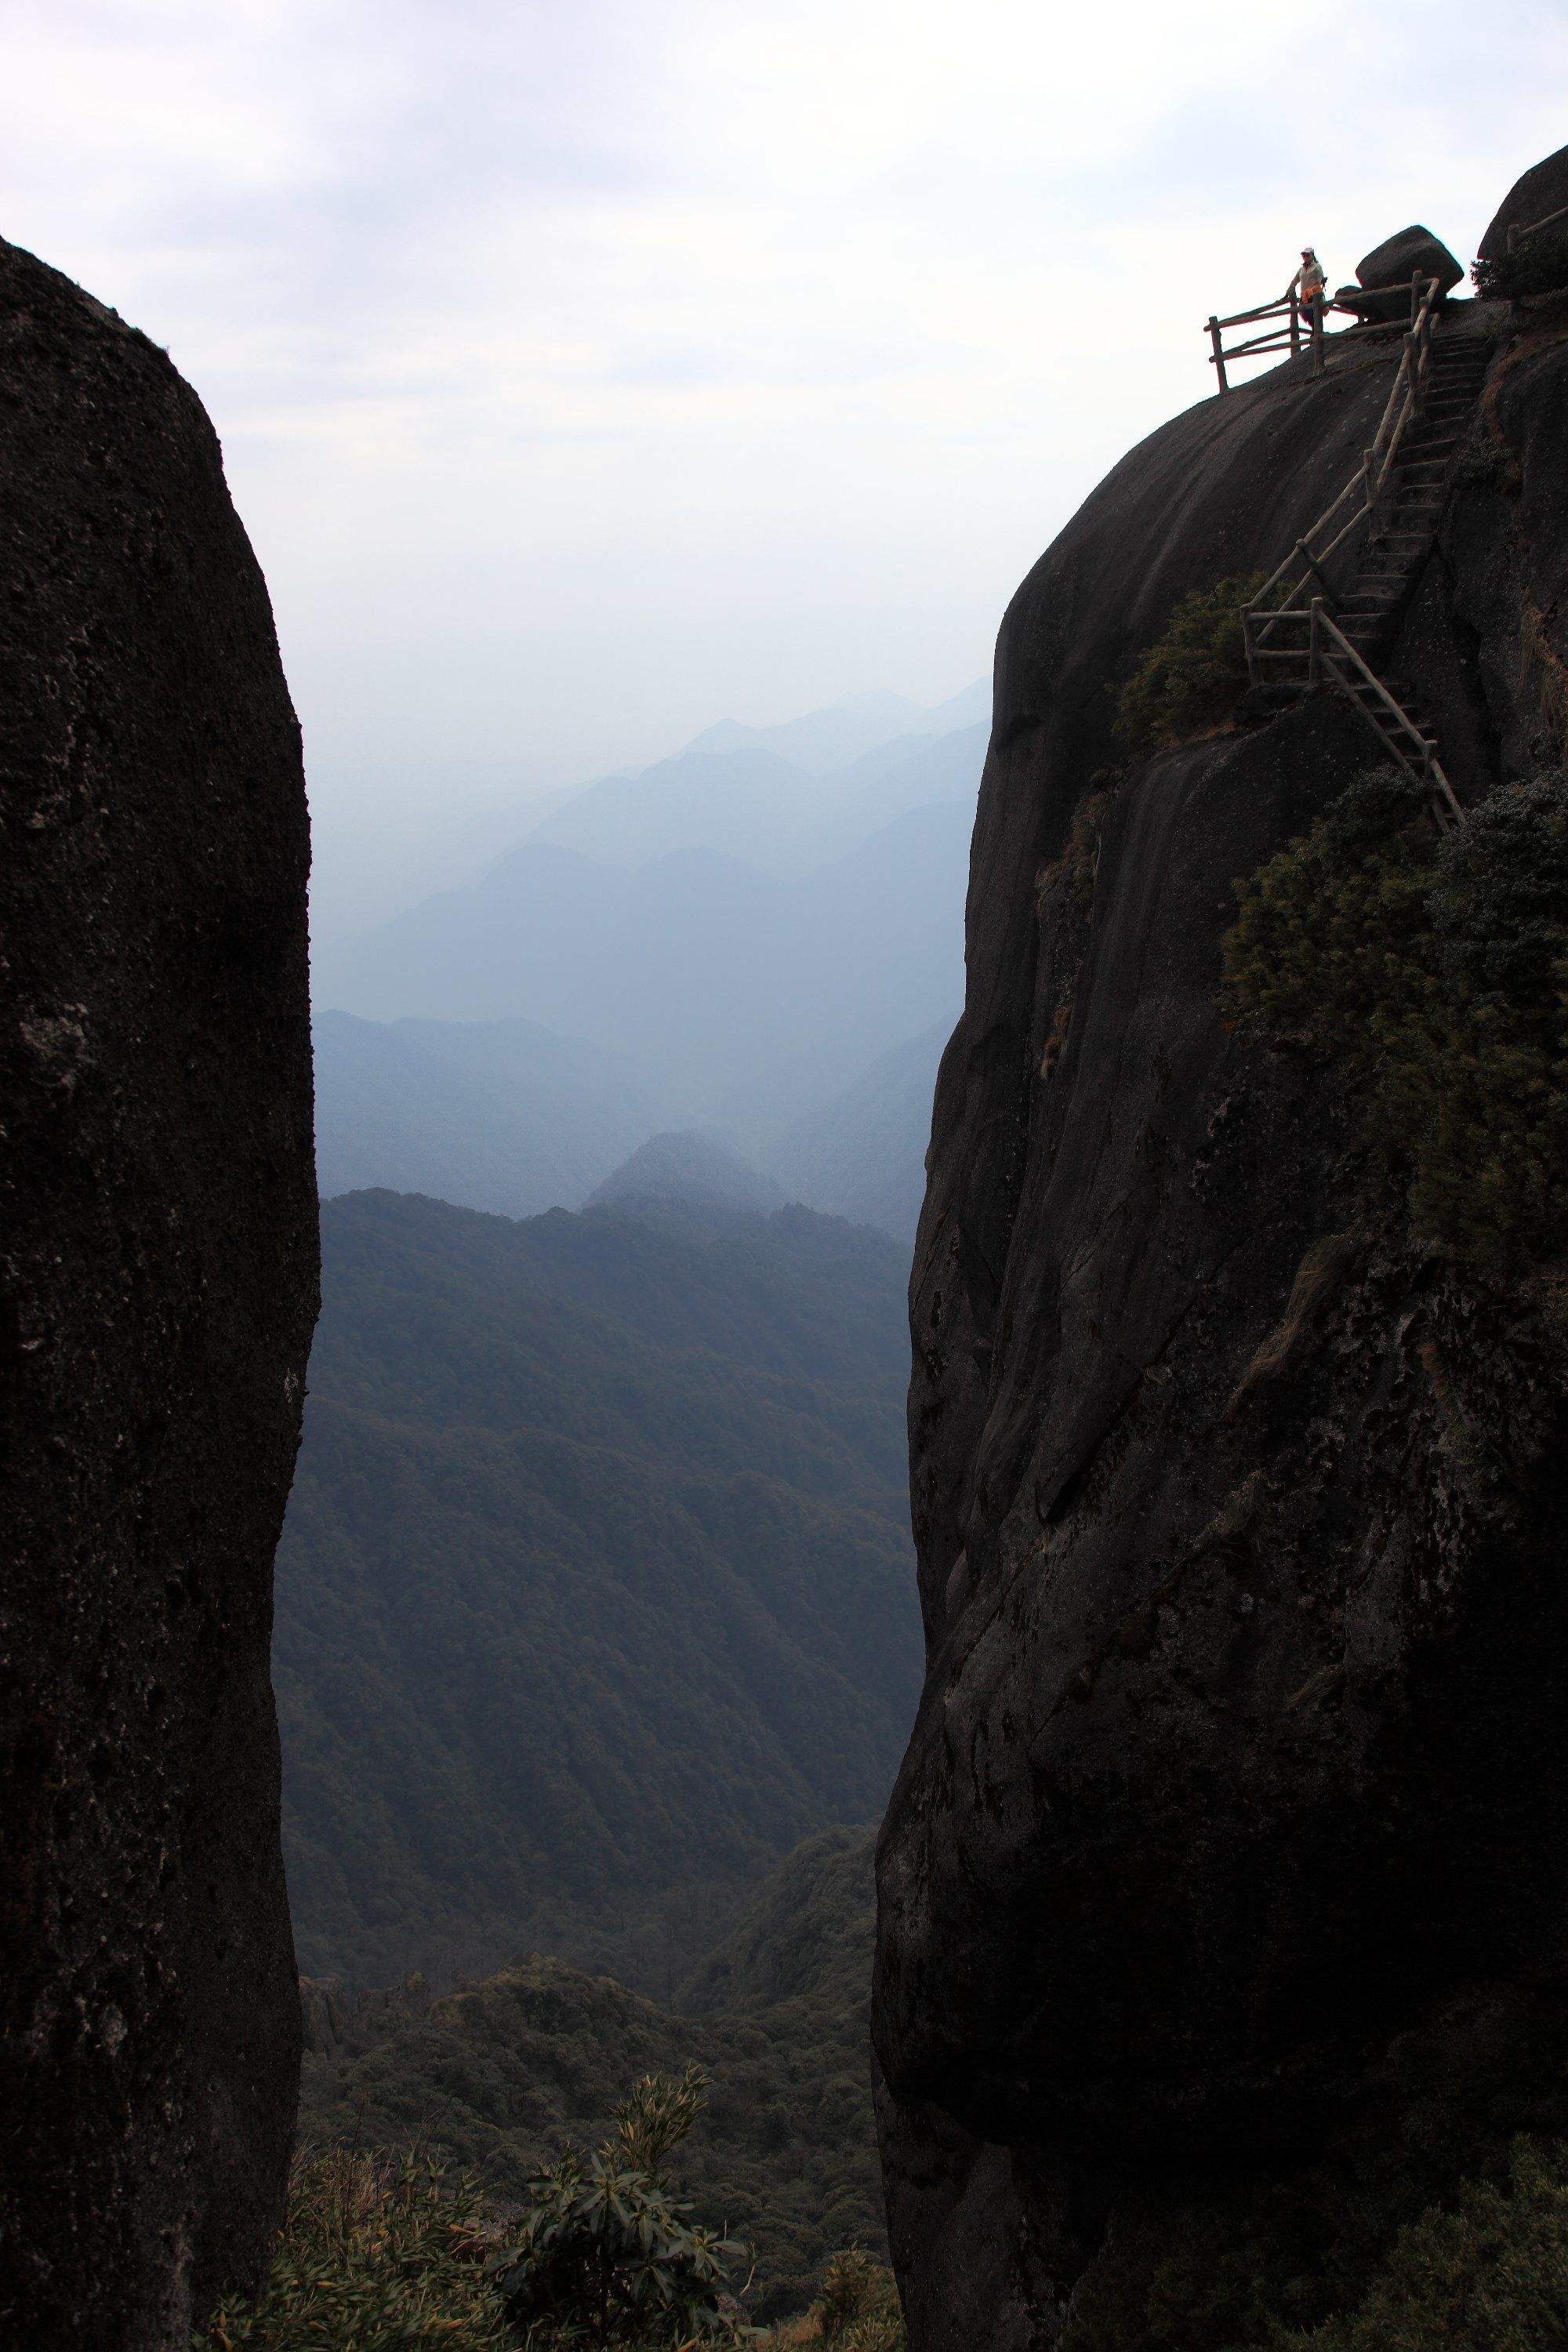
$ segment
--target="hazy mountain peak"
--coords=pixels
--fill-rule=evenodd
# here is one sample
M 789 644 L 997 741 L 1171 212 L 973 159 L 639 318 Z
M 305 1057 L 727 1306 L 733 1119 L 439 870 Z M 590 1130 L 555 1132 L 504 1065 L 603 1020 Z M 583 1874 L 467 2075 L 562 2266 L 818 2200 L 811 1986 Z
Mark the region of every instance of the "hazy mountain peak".
M 772 1179 L 761 1174 L 727 1144 L 710 1134 L 690 1130 L 660 1133 L 645 1143 L 589 1197 L 588 1207 L 656 1201 L 749 1211 L 769 1211 L 784 1205 L 786 1196 Z

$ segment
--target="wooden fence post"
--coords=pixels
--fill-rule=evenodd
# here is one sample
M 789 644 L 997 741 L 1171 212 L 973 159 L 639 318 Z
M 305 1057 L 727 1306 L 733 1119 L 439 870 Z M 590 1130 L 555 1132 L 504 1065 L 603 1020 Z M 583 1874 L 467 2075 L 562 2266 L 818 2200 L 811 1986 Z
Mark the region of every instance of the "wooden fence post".
M 1313 375 L 1324 373 L 1325 362 L 1323 320 L 1323 299 L 1321 293 L 1313 296 L 1310 308 Z
M 1323 599 L 1314 595 L 1310 604 L 1309 683 L 1316 687 L 1320 680 L 1320 627 Z
M 1223 394 L 1228 389 L 1219 323 L 1216 315 L 1211 314 L 1208 323 L 1213 349 L 1213 359 L 1216 371 L 1218 393 Z
M 1300 307 L 1299 298 L 1293 287 L 1289 294 L 1289 330 L 1291 354 L 1293 358 L 1299 357 L 1300 350 Z

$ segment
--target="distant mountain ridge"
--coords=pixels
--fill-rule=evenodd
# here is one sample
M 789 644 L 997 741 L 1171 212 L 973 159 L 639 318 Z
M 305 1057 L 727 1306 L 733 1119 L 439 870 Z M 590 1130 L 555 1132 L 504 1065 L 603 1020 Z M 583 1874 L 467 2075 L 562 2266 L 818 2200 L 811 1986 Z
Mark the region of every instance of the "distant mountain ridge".
M 542 841 L 523 845 L 475 885 L 426 900 L 320 970 L 319 999 L 371 1020 L 417 1015 L 453 1024 L 521 1017 L 631 1061 L 643 1087 L 665 1106 L 659 1126 L 709 1122 L 735 1129 L 743 1146 L 755 1148 L 838 1092 L 882 1053 L 955 1013 L 962 991 L 962 911 L 972 812 L 965 801 L 926 803 L 878 828 L 846 855 L 795 881 L 781 881 L 710 850 L 674 853 L 634 872 Z
M 821 1211 L 876 1227 L 912 1244 L 923 1198 L 933 1087 L 949 1025 L 942 1022 L 883 1055 L 843 1092 L 801 1118 L 767 1155 L 766 1164 L 793 1198 Z
M 922 1036 L 950 1031 L 961 999 L 963 903 L 973 800 L 985 748 L 989 688 L 984 682 L 931 710 L 894 695 L 871 695 L 768 729 L 721 722 L 668 760 L 584 787 L 473 881 L 433 896 L 358 939 L 326 941 L 316 955 L 319 1158 L 324 1192 L 391 1185 L 513 1215 L 580 1205 L 627 1155 L 661 1130 L 721 1128 L 755 1168 L 822 1209 L 873 1223 L 904 1242 L 912 1229 L 929 1112 Z
M 422 1193 L 515 1218 L 537 1213 L 555 1204 L 576 1206 L 644 1138 L 658 1115 L 629 1060 L 518 1018 L 464 1024 L 410 1019 L 377 1024 L 341 1012 L 319 1011 L 313 1016 L 318 1184 L 323 1198 L 373 1186 Z
M 747 1211 L 770 1211 L 785 1206 L 785 1195 L 772 1179 L 756 1171 L 722 1141 L 699 1132 L 665 1132 L 652 1137 L 599 1185 L 586 1204 L 589 1208 L 668 1202 Z
M 979 723 L 989 718 L 990 679 L 981 679 L 936 706 L 923 706 L 907 697 L 884 690 L 856 696 L 788 721 L 763 728 L 726 719 L 701 732 L 683 748 L 686 753 L 748 748 L 768 749 L 798 767 L 823 770 L 843 767 L 882 745 L 920 735 L 942 736 Z
M 981 721 L 947 734 L 913 734 L 873 746 L 832 772 L 802 769 L 761 743 L 690 750 L 633 775 L 606 777 L 556 808 L 521 847 L 549 843 L 617 866 L 639 866 L 682 851 L 713 851 L 784 880 L 799 877 L 850 851 L 869 834 L 916 808 L 952 801 L 973 807 L 985 748 L 986 726 Z
M 414 1197 L 368 1192 L 323 1204 L 323 1292 L 303 1451 L 279 1557 L 275 1675 L 284 1740 L 286 1847 L 300 1965 L 362 1983 L 484 1969 L 530 1944 L 659 1987 L 674 1979 L 749 1876 L 826 1822 L 872 1819 L 882 1804 L 912 1703 L 921 1657 L 902 1473 L 907 1343 L 903 1254 L 878 1235 L 795 1207 L 769 1215 L 687 1209 L 642 1219 L 612 1206 L 512 1223 Z

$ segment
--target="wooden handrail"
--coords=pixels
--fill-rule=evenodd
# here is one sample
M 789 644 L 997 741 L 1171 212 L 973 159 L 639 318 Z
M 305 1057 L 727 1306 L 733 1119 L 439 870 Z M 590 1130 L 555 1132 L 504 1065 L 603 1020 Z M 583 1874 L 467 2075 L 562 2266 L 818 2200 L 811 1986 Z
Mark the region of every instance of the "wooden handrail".
M 1249 665 L 1273 629 L 1275 614 L 1295 604 L 1330 559 L 1362 521 L 1373 518 L 1406 429 L 1418 409 L 1430 362 L 1432 322 L 1440 293 L 1438 280 L 1415 272 L 1411 286 L 1414 323 L 1405 336 L 1399 363 L 1373 438 L 1351 478 L 1249 601 L 1243 616 Z M 1322 537 L 1342 509 L 1359 492 L 1359 502 L 1326 543 Z
M 1335 675 L 1334 663 L 1348 663 L 1364 686 L 1370 687 L 1419 755 L 1413 763 L 1435 790 L 1439 823 L 1461 822 L 1463 814 L 1432 744 L 1423 736 L 1392 693 L 1324 607 L 1322 597 L 1310 601 L 1310 673 L 1315 679 L 1321 669 L 1344 691 L 1343 680 Z
M 1507 233 L 1506 250 L 1510 253 L 1516 249 L 1519 243 L 1568 215 L 1568 205 L 1536 221 L 1526 225 L 1515 224 L 1510 226 Z
M 1205 325 L 1211 341 L 1210 364 L 1215 367 L 1218 393 L 1227 393 L 1226 362 L 1268 352 L 1289 351 L 1292 357 L 1300 354 L 1303 314 L 1305 310 L 1316 373 L 1323 371 L 1322 319 L 1327 304 L 1303 306 L 1293 287 L 1279 301 L 1223 318 L 1212 313 Z M 1222 341 L 1225 329 L 1268 320 L 1282 322 L 1268 332 L 1226 349 Z

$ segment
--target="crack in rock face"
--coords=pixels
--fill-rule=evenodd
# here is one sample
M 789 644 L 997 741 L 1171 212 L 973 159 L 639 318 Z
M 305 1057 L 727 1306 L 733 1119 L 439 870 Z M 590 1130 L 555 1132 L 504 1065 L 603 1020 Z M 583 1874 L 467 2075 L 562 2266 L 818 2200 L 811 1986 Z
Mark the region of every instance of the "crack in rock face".
M 1108 787 L 1115 693 L 1183 596 L 1277 563 L 1346 479 L 1386 400 L 1398 352 L 1373 340 L 1317 381 L 1294 363 L 1166 425 L 1117 467 L 1017 592 L 997 645 L 995 726 L 973 835 L 966 1008 L 942 1065 L 912 1294 L 911 1490 L 928 1645 L 926 1692 L 881 1839 L 874 2029 L 890 2230 L 913 2348 L 1164 2344 L 1126 2308 L 1099 2334 L 1111 2274 L 1244 2221 L 1263 2190 L 1343 2151 L 1399 2142 L 1415 2095 L 1485 2103 L 1524 2046 L 1564 2048 L 1568 1735 L 1559 1663 L 1568 1641 L 1563 1339 L 1542 1286 L 1475 1276 L 1414 1246 L 1399 1213 L 1366 1197 L 1347 1107 L 1321 1066 L 1226 1031 L 1215 1003 L 1237 888 L 1377 759 L 1373 735 L 1341 698 L 1324 696 L 1131 764 Z M 1470 425 L 1479 460 L 1458 472 L 1396 653 L 1400 675 L 1436 719 L 1465 799 L 1563 749 L 1521 613 L 1568 614 L 1568 354 L 1548 335 L 1520 361 L 1503 309 L 1469 304 L 1438 331 L 1493 335 L 1495 390 Z M 1092 887 L 1072 890 L 1074 811 L 1098 791 Z

